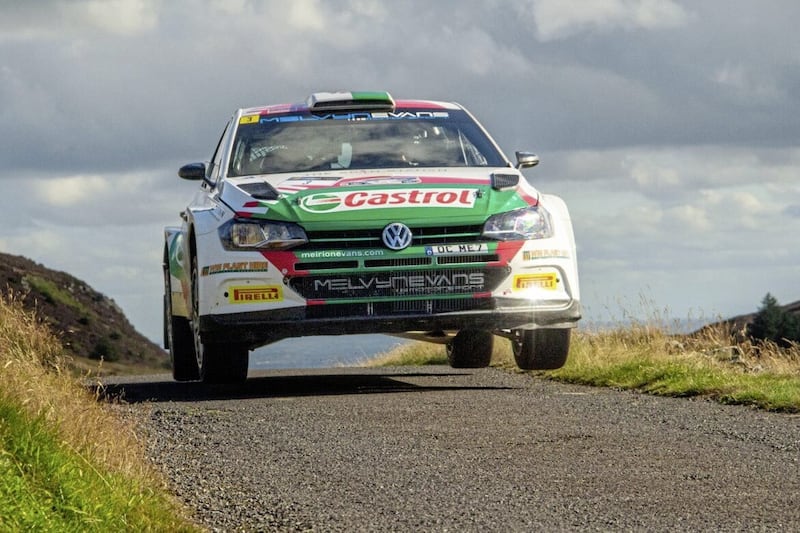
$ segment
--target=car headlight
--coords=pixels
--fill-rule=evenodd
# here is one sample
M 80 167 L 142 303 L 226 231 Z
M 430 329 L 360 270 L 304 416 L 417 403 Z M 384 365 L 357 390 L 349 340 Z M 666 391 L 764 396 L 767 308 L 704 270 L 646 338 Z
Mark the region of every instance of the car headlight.
M 482 235 L 488 238 L 502 241 L 539 239 L 552 237 L 553 233 L 549 214 L 541 205 L 528 207 L 494 215 L 488 219 L 484 225 Z
M 219 232 L 221 241 L 225 250 L 250 250 L 254 249 L 283 250 L 291 248 L 307 243 L 308 239 L 303 228 L 296 224 L 276 221 L 234 219 L 221 226 Z

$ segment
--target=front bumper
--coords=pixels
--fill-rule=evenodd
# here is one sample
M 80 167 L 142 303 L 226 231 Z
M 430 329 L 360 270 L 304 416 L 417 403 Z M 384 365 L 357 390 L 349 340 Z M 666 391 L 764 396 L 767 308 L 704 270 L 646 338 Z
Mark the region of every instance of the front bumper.
M 230 342 L 245 343 L 254 348 L 275 342 L 285 338 L 321 335 L 339 335 L 373 333 L 391 334 L 412 331 L 441 331 L 468 329 L 479 329 L 492 331 L 518 329 L 533 329 L 541 327 L 560 328 L 574 327 L 581 316 L 580 302 L 573 300 L 567 305 L 555 308 L 532 305 L 526 301 L 498 298 L 488 298 L 481 302 L 478 309 L 464 311 L 432 313 L 425 309 L 399 314 L 392 314 L 364 303 L 363 313 L 357 314 L 346 313 L 340 316 L 320 314 L 314 306 L 293 307 L 274 310 L 200 316 L 200 328 L 203 342 Z M 334 313 L 337 306 L 324 306 Z

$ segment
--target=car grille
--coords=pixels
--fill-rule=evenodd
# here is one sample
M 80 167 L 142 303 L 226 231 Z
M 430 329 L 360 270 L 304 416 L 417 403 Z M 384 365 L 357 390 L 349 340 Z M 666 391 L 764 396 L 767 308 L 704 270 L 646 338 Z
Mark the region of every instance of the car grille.
M 307 231 L 308 243 L 293 250 L 299 251 L 326 249 L 384 248 L 381 238 L 383 228 L 376 229 L 341 231 Z M 446 244 L 457 243 L 472 243 L 481 240 L 482 225 L 466 225 L 462 226 L 420 227 L 410 227 L 413 237 L 412 245 Z
M 451 256 L 399 258 L 379 259 L 369 259 L 342 261 L 329 261 L 299 262 L 294 265 L 296 271 L 343 270 L 356 270 L 363 262 L 363 268 L 370 269 L 398 269 L 412 267 L 418 267 L 422 268 L 436 265 L 477 264 L 482 264 L 500 261 L 498 254 L 470 254 L 468 255 L 455 255 Z
M 476 293 L 491 292 L 507 277 L 510 271 L 508 267 L 490 267 L 486 268 L 462 268 L 419 270 L 401 270 L 380 272 L 344 273 L 339 275 L 330 273 L 291 277 L 287 280 L 290 287 L 306 299 L 349 299 L 439 295 L 471 295 Z
M 310 306 L 306 308 L 306 319 L 318 319 L 352 317 L 427 315 L 452 312 L 495 309 L 495 301 L 491 298 L 460 298 L 458 299 L 423 300 L 406 300 L 402 301 L 348 304 L 339 304 Z

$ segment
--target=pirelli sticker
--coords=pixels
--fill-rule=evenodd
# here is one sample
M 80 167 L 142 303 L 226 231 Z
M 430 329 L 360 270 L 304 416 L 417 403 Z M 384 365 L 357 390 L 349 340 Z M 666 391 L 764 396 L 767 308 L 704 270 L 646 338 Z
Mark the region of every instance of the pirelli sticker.
M 515 275 L 513 283 L 513 290 L 518 291 L 532 289 L 556 290 L 558 285 L 558 278 L 556 273 L 539 273 L 535 274 Z
M 233 286 L 228 289 L 228 299 L 230 304 L 241 304 L 264 303 L 278 302 L 283 300 L 282 287 L 278 285 L 247 285 L 245 286 Z

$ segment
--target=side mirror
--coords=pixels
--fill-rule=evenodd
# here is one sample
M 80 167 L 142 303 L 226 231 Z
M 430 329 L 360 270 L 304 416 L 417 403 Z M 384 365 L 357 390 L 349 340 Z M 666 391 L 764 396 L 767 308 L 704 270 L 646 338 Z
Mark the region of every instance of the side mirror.
M 205 163 L 191 163 L 183 166 L 179 169 L 178 173 L 179 177 L 189 180 L 201 180 L 205 178 L 206 171 L 206 167 Z
M 540 161 L 538 156 L 530 152 L 524 152 L 518 151 L 515 153 L 517 161 L 516 169 L 530 168 L 538 165 Z

